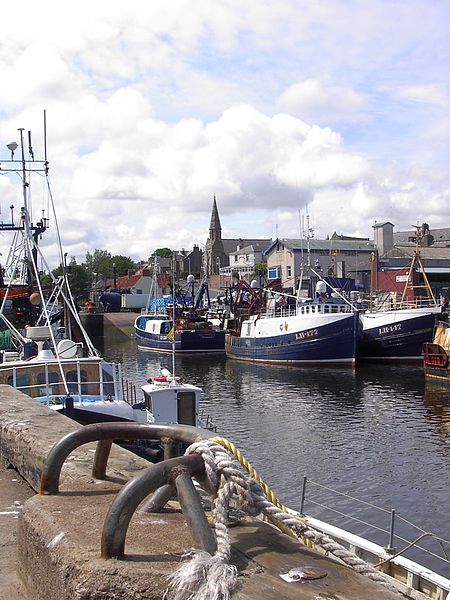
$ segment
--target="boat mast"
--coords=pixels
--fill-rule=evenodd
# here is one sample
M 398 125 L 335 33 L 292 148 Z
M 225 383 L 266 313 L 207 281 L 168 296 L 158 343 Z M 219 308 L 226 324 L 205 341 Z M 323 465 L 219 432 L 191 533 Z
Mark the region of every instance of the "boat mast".
M 428 280 L 421 258 L 420 252 L 422 235 L 420 230 L 421 226 L 417 225 L 415 226 L 416 232 L 416 244 L 413 256 L 408 273 L 400 302 L 400 308 L 403 308 L 403 305 L 408 287 L 414 291 L 416 289 L 425 289 L 427 293 L 428 298 L 432 300 L 433 304 L 436 305 L 436 300 Z M 414 268 L 418 264 L 418 270 L 422 273 L 424 284 L 422 285 L 415 285 L 412 279 Z M 411 281 L 411 285 L 407 284 Z
M 27 181 L 25 154 L 24 143 L 24 138 L 23 134 L 24 128 L 19 128 L 21 155 L 22 183 L 22 187 L 23 205 L 21 209 L 21 220 L 23 224 L 25 243 L 25 250 L 27 265 L 28 277 L 28 281 L 30 288 L 30 295 L 36 285 L 37 271 L 37 249 L 35 245 L 36 239 L 32 232 L 29 210 L 28 195 L 28 189 L 29 185 Z M 32 304 L 33 323 L 35 319 L 35 310 Z
M 171 339 L 172 361 L 172 375 L 174 384 L 175 386 L 175 254 L 176 253 L 172 252 L 172 334 Z

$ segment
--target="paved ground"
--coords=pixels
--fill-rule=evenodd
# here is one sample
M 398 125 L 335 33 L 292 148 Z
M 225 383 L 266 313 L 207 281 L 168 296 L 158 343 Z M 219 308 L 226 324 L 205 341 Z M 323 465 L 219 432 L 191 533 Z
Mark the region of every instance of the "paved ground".
M 123 333 L 129 339 L 134 333 L 134 322 L 138 315 L 138 313 L 132 312 L 127 312 L 123 312 L 113 313 L 104 313 L 104 324 L 105 328 L 112 325 L 117 331 Z
M 17 533 L 18 514 L 25 500 L 34 495 L 33 491 L 14 469 L 6 469 L 0 464 L 0 587 L 0 598 L 11 600 L 31 600 L 18 576 L 16 571 L 17 555 L 16 533 Z

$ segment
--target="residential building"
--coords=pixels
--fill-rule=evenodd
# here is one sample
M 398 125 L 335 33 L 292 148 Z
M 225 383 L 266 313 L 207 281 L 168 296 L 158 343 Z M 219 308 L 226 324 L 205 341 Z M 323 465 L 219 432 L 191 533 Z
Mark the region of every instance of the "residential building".
M 120 276 L 116 278 L 116 289 L 121 291 L 122 293 L 143 294 L 148 295 L 150 290 L 151 279 L 151 274 L 149 268 L 145 268 L 133 274 L 129 274 L 124 276 Z
M 265 251 L 271 243 L 272 239 L 265 239 L 251 244 L 244 247 L 238 245 L 237 249 L 229 254 L 229 265 L 220 270 L 222 274 L 232 276 L 230 275 L 236 274 L 239 278 L 248 279 L 255 270 L 255 265 L 266 261 Z
M 370 283 L 370 267 L 372 256 L 376 249 L 373 243 L 367 238 L 350 238 L 334 234 L 328 240 L 308 239 L 297 239 L 277 238 L 266 250 L 268 269 L 268 279 L 280 279 L 283 288 L 293 291 L 297 289 L 301 274 L 305 266 L 309 265 L 322 276 L 330 276 L 343 278 L 351 276 L 355 279 L 359 287 L 368 287 Z M 305 272 L 306 278 L 309 279 L 309 274 Z
M 192 250 L 186 252 L 183 248 L 181 251 L 183 265 L 182 266 L 182 272 L 186 275 L 192 274 L 197 278 L 201 277 L 203 273 L 203 254 L 198 245 L 194 245 Z

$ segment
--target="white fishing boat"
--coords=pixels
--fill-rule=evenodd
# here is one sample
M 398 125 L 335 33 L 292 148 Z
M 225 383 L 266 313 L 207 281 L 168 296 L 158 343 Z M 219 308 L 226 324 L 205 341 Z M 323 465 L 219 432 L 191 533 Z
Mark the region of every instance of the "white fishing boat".
M 68 271 L 59 238 L 59 246 L 62 275 L 56 279 L 52 274 L 50 267 L 38 244 L 39 238 L 49 227 L 49 219 L 43 216 L 37 224 L 33 223 L 30 202 L 31 174 L 48 175 L 48 163 L 46 155 L 43 161 L 35 161 L 31 148 L 31 133 L 28 134 L 30 158 L 25 160 L 23 132 L 20 128 L 20 144 L 10 143 L 11 159 L 2 162 L 2 171 L 20 174 L 22 181 L 21 211 L 15 223 L 11 207 L 11 223 L 0 223 L 0 231 L 14 233 L 7 263 L 3 270 L 3 287 L 1 291 L 0 320 L 12 344 L 0 354 L 0 383 L 11 385 L 39 402 L 84 424 L 112 421 L 160 422 L 205 426 L 211 425 L 199 417 L 201 388 L 186 384 L 166 370 L 142 387 L 143 400 L 135 397 L 124 399 L 121 365 L 104 361 L 90 339 L 81 322 L 70 288 Z M 44 287 L 38 264 L 43 264 L 53 282 L 50 290 Z M 14 160 L 14 152 L 19 148 L 21 155 L 19 160 Z M 168 343 L 173 355 L 176 341 L 172 340 Z

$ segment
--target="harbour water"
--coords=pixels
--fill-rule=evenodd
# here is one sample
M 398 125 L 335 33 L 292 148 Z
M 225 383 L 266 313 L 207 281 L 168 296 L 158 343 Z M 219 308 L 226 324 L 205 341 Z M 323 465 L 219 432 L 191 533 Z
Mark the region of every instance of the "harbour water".
M 415 540 L 423 532 L 432 532 L 450 541 L 450 391 L 425 385 L 421 367 L 397 366 L 359 366 L 355 369 L 291 368 L 241 363 L 221 357 L 176 357 L 176 374 L 185 381 L 200 386 L 204 391 L 202 410 L 213 418 L 219 434 L 231 440 L 244 454 L 284 504 L 296 510 L 300 509 L 303 478 L 307 477 L 304 509 L 306 513 L 368 538 L 384 546 L 388 545 L 392 509 L 396 510 L 395 533 L 407 540 Z M 138 351 L 134 340 L 114 336 L 102 339 L 105 358 L 123 363 L 123 375 L 139 389 L 148 377 L 158 374 L 161 367 L 172 369 L 171 355 Z M 450 564 L 432 555 L 425 556 L 413 548 L 405 555 L 428 566 L 446 577 L 450 577 Z M 419 545 L 440 556 L 445 556 L 440 543 L 426 536 Z M 407 543 L 394 539 L 394 547 L 403 548 Z M 448 543 L 443 545 L 449 557 L 450 547 Z M 421 530 L 412 528 L 407 522 L 415 523 Z M 365 502 L 355 502 L 355 497 Z

